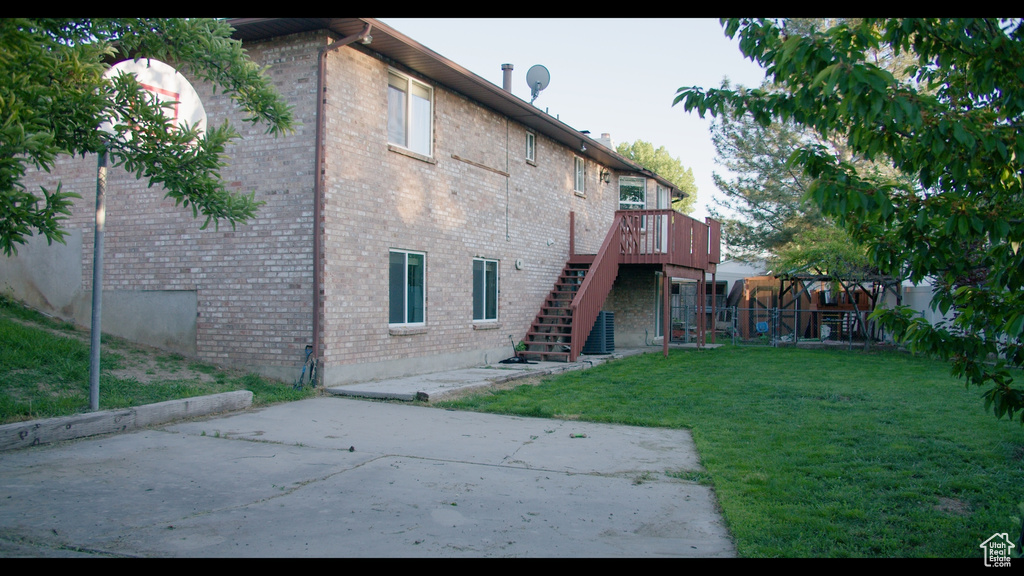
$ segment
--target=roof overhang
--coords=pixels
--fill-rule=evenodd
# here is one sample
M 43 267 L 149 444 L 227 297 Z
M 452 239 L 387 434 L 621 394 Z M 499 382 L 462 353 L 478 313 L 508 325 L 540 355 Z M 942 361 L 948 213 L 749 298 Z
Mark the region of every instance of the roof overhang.
M 674 190 L 675 186 L 667 180 L 619 154 L 613 149 L 564 123 L 530 103 L 492 83 L 377 20 L 369 18 L 240 18 L 227 20 L 235 30 L 234 37 L 244 41 L 256 41 L 291 34 L 326 29 L 341 38 L 361 33 L 367 24 L 371 25 L 372 43 L 367 47 L 357 43 L 351 45 L 357 49 L 376 52 L 461 94 L 539 133 L 600 164 L 615 170 L 641 173 Z

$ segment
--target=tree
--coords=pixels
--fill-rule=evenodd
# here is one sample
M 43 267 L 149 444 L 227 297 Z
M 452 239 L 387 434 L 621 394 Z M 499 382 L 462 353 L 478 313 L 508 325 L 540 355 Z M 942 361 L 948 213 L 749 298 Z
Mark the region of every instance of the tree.
M 651 143 L 642 140 L 638 140 L 632 143 L 621 143 L 616 148 L 618 153 L 668 180 L 679 190 L 686 194 L 685 198 L 673 200 L 672 208 L 683 213 L 688 213 L 695 207 L 697 192 L 697 188 L 691 168 L 684 167 L 680 159 L 671 156 L 665 147 L 661 146 L 656 149 Z
M 869 161 L 850 152 L 840 134 L 833 132 L 823 135 L 791 121 L 776 121 L 764 127 L 750 116 L 725 113 L 717 117 L 710 128 L 718 156 L 716 160 L 737 176 L 728 181 L 717 174 L 712 175 L 723 196 L 715 196 L 715 203 L 728 211 L 724 214 L 711 210 L 712 216 L 722 221 L 731 258 L 748 261 L 770 259 L 797 235 L 814 236 L 811 230 L 825 228 L 818 236 L 823 238 L 831 234 L 832 222 L 822 214 L 819 208 L 805 197 L 811 179 L 789 161 L 790 156 L 801 146 L 817 143 L 854 165 L 858 171 L 885 171 L 893 178 L 899 175 L 879 161 Z M 788 35 L 809 35 L 841 24 L 860 24 L 863 19 L 793 18 L 785 20 L 784 25 Z M 904 54 L 897 54 L 883 46 L 865 51 L 865 58 L 899 78 L 906 78 L 905 70 L 913 61 Z M 781 89 L 767 82 L 760 87 L 766 91 Z M 721 88 L 730 89 L 728 82 L 724 81 Z
M 749 115 L 761 125 L 791 121 L 822 136 L 839 135 L 853 158 L 885 164 L 891 171 L 858 171 L 853 163 L 816 144 L 802 146 L 791 158 L 812 180 L 807 196 L 867 248 L 868 259 L 883 272 L 917 281 L 934 277 L 937 288 L 931 305 L 944 312 L 954 309 L 954 320 L 932 325 L 903 306 L 874 313 L 909 348 L 951 360 L 953 374 L 977 386 L 988 386 L 982 397 L 997 417 L 1018 415 L 1024 425 L 1024 390 L 1014 386 L 1024 360 L 1024 251 L 1019 249 L 1024 236 L 1024 138 L 1020 137 L 1024 112 L 1024 33 L 1019 22 L 990 19 L 866 19 L 794 35 L 773 20 L 731 19 L 724 22 L 727 36 L 738 37 L 741 51 L 763 67 L 777 91 L 679 88 L 675 103 L 702 114 Z M 868 57 L 872 52 L 911 60 L 901 79 Z
M 789 164 L 789 157 L 801 145 L 809 141 L 809 135 L 791 122 L 778 122 L 764 127 L 748 116 L 733 117 L 729 114 L 721 114 L 711 124 L 711 137 L 717 153 L 716 162 L 728 169 L 733 176 L 728 179 L 717 173 L 713 173 L 714 182 L 722 194 L 714 196 L 714 203 L 725 212 L 710 207 L 710 215 L 723 223 L 724 235 L 731 258 L 751 262 L 771 259 L 779 248 L 793 241 L 796 235 L 828 223 L 814 204 L 805 201 L 805 195 L 811 180 L 798 169 Z M 728 81 L 722 83 L 722 89 L 730 89 Z
M 150 98 L 131 74 L 107 80 L 103 75 L 113 62 L 128 58 L 153 58 L 166 61 L 228 92 L 246 113 L 248 121 L 266 123 L 268 133 L 278 135 L 291 130 L 292 112 L 275 91 L 261 68 L 248 59 L 226 22 L 206 19 L 41 19 L 0 18 L 0 248 L 9 256 L 34 232 L 63 243 L 65 232 L 61 224 L 68 216 L 74 194 L 60 189 L 29 191 L 21 182 L 28 167 L 50 171 L 60 154 L 82 155 L 107 151 L 112 163 L 165 188 L 167 196 L 207 217 L 203 226 L 225 220 L 233 226 L 254 216 L 259 204 L 252 195 L 230 194 L 217 175 L 226 145 L 238 135 L 229 123 L 209 128 L 200 139 L 195 128 L 180 130 L 163 113 L 163 105 Z M 98 128 L 103 120 L 115 120 L 115 137 Z

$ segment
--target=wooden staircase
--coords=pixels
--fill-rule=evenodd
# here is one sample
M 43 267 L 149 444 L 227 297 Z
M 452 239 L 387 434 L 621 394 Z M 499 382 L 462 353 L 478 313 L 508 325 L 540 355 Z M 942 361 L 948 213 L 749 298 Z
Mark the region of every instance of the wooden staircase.
M 519 354 L 527 359 L 549 361 L 568 361 L 572 344 L 572 316 L 571 304 L 582 284 L 589 268 L 590 264 L 581 264 L 567 263 L 532 324 L 523 341 L 527 348 Z
M 570 213 L 569 260 L 524 338 L 525 350 L 518 355 L 526 359 L 574 361 L 578 359 L 619 273 L 620 265 L 660 266 L 665 278 L 678 277 L 699 281 L 702 287 L 707 272 L 714 273 L 720 258 L 721 223 L 709 218 L 701 222 L 670 209 L 645 209 L 641 210 L 618 210 L 604 240 L 596 254 L 577 254 L 575 250 L 575 215 Z M 670 309 L 666 287 L 664 306 L 666 313 Z M 663 340 L 663 354 L 668 356 L 668 339 Z M 667 313 L 664 322 L 670 322 Z

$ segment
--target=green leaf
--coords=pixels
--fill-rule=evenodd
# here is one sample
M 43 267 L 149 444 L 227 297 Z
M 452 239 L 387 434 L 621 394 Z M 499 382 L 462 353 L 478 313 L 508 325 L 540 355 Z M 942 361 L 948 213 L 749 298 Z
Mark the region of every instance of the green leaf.
M 143 54 L 173 62 L 230 95 L 248 117 L 244 120 L 264 123 L 271 134 L 282 135 L 292 131 L 292 109 L 275 91 L 264 70 L 249 60 L 239 42 L 231 38 L 232 29 L 222 20 L 198 19 L 7 19 L 0 19 L 0 77 L 7 78 L 0 85 L 0 197 L 20 188 L 28 165 L 48 172 L 60 154 L 83 155 L 97 152 L 107 145 L 108 136 L 97 128 L 103 119 L 117 117 L 115 129 L 121 134 L 133 132 L 136 137 L 129 143 L 115 143 L 110 155 L 114 166 L 121 166 L 150 185 L 163 184 L 177 203 L 193 204 L 215 220 L 242 221 L 253 216 L 246 205 L 235 204 L 216 177 L 224 144 L 238 135 L 228 130 L 220 133 L 228 137 L 203 151 L 204 157 L 186 153 L 188 133 L 173 130 L 160 105 L 154 105 L 131 74 L 108 80 L 102 76 L 116 56 Z M 48 241 L 63 239 L 64 217 L 70 213 L 70 195 L 44 192 L 45 202 L 18 200 L 0 224 L 0 247 L 9 255 L 34 231 L 44 234 Z

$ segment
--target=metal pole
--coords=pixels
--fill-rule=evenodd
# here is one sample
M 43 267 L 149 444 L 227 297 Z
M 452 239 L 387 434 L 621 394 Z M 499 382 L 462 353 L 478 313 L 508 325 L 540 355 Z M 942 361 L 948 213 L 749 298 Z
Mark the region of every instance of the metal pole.
M 738 329 L 739 324 L 738 319 L 738 307 L 736 306 L 731 307 L 732 327 L 732 344 L 737 345 Z
M 103 266 L 103 238 L 105 223 L 105 196 L 107 169 L 107 152 L 105 148 L 99 153 L 97 169 L 97 185 L 93 264 L 90 369 L 89 409 L 96 412 L 99 408 L 99 383 L 100 361 L 101 327 L 102 288 Z
M 662 319 L 661 321 L 663 333 L 663 357 L 668 357 L 669 343 L 671 336 L 671 277 L 663 265 Z
M 717 318 L 717 293 L 716 272 L 712 272 L 712 311 L 711 316 L 712 320 L 711 329 L 711 343 L 716 344 Z

